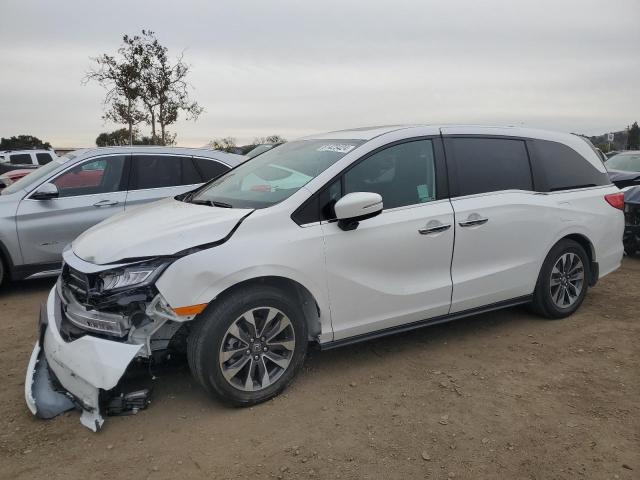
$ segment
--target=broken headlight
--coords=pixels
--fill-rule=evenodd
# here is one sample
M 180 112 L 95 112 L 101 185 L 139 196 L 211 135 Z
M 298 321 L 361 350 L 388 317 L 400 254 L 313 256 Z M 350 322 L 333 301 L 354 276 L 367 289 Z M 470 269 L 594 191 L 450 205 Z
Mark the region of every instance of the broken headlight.
M 165 259 L 155 261 L 142 263 L 117 269 L 104 271 L 100 274 L 101 286 L 102 291 L 110 291 L 133 287 L 139 287 L 149 285 L 155 282 L 155 281 L 171 262 Z

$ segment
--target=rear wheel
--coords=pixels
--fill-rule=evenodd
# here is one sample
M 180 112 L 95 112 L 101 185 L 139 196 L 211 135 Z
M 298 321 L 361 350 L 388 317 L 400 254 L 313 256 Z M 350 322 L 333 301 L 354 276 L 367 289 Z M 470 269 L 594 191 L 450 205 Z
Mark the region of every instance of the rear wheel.
M 545 317 L 553 319 L 564 318 L 574 313 L 580 306 L 583 301 L 587 291 L 590 277 L 589 259 L 583 247 L 573 240 L 565 239 L 557 243 L 551 250 L 547 256 L 540 272 L 536 287 L 532 304 L 533 310 Z
M 188 343 L 188 360 L 193 375 L 208 392 L 228 403 L 239 406 L 252 405 L 269 399 L 281 392 L 294 377 L 302 365 L 307 350 L 307 326 L 301 308 L 280 290 L 269 286 L 255 286 L 245 290 L 239 290 L 221 299 L 204 312 L 190 335 Z

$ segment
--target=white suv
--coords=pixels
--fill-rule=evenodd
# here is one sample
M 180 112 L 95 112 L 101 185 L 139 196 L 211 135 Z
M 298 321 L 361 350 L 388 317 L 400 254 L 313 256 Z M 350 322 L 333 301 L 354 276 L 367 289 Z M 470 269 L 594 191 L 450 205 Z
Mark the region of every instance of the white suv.
M 10 171 L 20 169 L 34 169 L 47 164 L 58 157 L 52 150 L 10 150 L 0 152 L 0 173 L 4 173 Z
M 299 371 L 310 341 L 329 348 L 518 304 L 529 304 L 545 318 L 560 318 L 572 314 L 598 279 L 618 268 L 622 259 L 623 196 L 611 182 L 594 148 L 578 136 L 519 128 L 399 126 L 333 132 L 286 143 L 260 155 L 195 191 L 115 216 L 82 234 L 64 254 L 64 269 L 43 310 L 40 341 L 36 344 L 27 373 L 26 400 L 33 413 L 46 418 L 75 406 L 82 410 L 81 422 L 95 431 L 102 425 L 105 399 L 122 392 L 115 388 L 130 364 L 153 359 L 162 351 L 185 349 L 193 376 L 209 392 L 233 405 L 251 405 L 277 395 Z M 48 377 L 56 377 L 57 391 L 49 387 Z

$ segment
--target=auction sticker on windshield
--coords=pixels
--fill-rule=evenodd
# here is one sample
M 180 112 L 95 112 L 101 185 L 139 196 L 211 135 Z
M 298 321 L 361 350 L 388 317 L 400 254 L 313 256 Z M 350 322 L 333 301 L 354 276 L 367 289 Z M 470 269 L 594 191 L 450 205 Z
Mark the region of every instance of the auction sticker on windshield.
M 354 145 L 344 144 L 327 144 L 329 145 L 324 145 L 318 148 L 317 151 L 326 151 L 340 153 L 347 153 L 356 147 Z

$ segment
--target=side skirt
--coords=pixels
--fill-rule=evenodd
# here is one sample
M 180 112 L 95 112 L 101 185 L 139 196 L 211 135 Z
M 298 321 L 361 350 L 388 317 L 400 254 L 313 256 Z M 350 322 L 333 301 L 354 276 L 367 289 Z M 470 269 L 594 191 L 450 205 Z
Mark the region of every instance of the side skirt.
M 350 337 L 320 344 L 321 350 L 327 350 L 353 344 L 395 334 L 409 331 L 432 325 L 444 323 L 467 317 L 501 309 L 528 303 L 532 301 L 534 295 L 528 295 L 504 301 L 451 314 L 435 317 L 428 319 L 400 325 Z
M 16 281 L 28 279 L 44 278 L 45 277 L 55 276 L 59 274 L 61 269 L 61 262 L 57 262 L 53 263 L 31 264 L 27 265 L 15 266 L 10 272 L 12 280 Z

